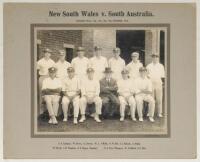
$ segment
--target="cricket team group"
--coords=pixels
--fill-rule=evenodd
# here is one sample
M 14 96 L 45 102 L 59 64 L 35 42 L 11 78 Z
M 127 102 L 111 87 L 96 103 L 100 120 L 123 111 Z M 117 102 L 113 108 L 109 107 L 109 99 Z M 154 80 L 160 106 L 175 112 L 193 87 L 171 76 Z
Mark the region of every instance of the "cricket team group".
M 125 110 L 128 106 L 130 116 L 133 121 L 143 121 L 143 115 L 144 100 L 148 105 L 148 110 L 147 115 L 150 122 L 154 122 L 154 113 L 156 107 L 158 117 L 163 117 L 162 107 L 163 93 L 163 85 L 165 77 L 165 73 L 164 66 L 159 61 L 159 55 L 155 53 L 151 55 L 153 61 L 145 67 L 142 64 L 139 59 L 140 52 L 134 52 L 130 54 L 132 59 L 130 63 L 126 65 L 124 60 L 120 56 L 121 52 L 120 48 L 113 48 L 113 55 L 109 60 L 102 56 L 102 47 L 94 46 L 94 56 L 89 59 L 85 56 L 85 49 L 82 47 L 78 47 L 76 51 L 77 53 L 77 57 L 73 58 L 70 64 L 66 59 L 67 53 L 63 50 L 59 50 L 59 60 L 55 63 L 51 58 L 52 51 L 46 47 L 44 51 L 44 57 L 37 61 L 39 92 L 38 90 L 39 100 L 39 108 L 44 100 L 49 116 L 48 124 L 58 124 L 57 117 L 59 107 L 62 107 L 63 117 L 64 115 L 63 122 L 68 122 L 68 112 L 70 103 L 72 103 L 73 111 L 73 123 L 75 124 L 84 122 L 86 119 L 86 107 L 90 104 L 94 104 L 93 108 L 94 110 L 91 115 L 96 122 L 102 122 L 101 120 L 112 116 L 116 113 L 120 114 L 119 119 L 122 123 L 125 119 Z M 138 115 L 138 119 L 136 119 L 136 111 Z M 40 113 L 43 112 L 40 107 Z

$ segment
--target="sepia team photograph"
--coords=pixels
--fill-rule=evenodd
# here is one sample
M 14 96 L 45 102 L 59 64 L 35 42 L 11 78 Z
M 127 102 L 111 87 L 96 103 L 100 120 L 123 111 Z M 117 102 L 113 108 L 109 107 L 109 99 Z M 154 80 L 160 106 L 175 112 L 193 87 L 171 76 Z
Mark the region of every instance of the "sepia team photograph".
M 196 159 L 198 154 L 197 146 L 198 122 L 198 75 L 197 22 L 197 3 L 167 3 L 101 2 L 75 3 L 67 2 L 27 3 L 4 3 L 3 8 L 3 116 L 3 153 L 4 159 L 114 159 Z
M 97 134 L 110 135 L 108 134 L 125 135 L 141 135 L 151 136 L 156 135 L 161 137 L 169 134 L 169 108 L 167 104 L 168 100 L 168 69 L 169 63 L 167 59 L 169 54 L 168 38 L 169 30 L 169 26 L 156 25 L 152 26 L 147 26 L 119 27 L 90 27 L 86 28 L 58 27 L 51 28 L 51 26 L 40 27 L 34 26 L 33 39 L 32 43 L 34 52 L 34 57 L 33 61 L 34 69 L 34 105 L 32 117 L 33 121 L 34 135 L 66 135 Z

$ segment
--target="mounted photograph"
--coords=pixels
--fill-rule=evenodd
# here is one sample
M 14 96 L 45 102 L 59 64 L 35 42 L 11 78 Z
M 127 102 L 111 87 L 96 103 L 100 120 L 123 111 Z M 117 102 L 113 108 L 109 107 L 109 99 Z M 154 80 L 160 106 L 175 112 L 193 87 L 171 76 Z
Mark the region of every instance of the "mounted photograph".
M 86 135 L 106 137 L 169 137 L 170 133 L 169 76 L 169 36 L 170 28 L 169 24 L 114 25 L 93 25 L 83 26 L 79 25 L 73 26 L 62 24 L 50 24 L 46 25 L 40 24 L 31 24 L 31 31 L 32 73 L 32 92 L 33 98 L 31 115 L 32 119 L 31 125 L 33 137 L 41 136 L 48 137 L 54 136 L 57 137 L 77 137 Z

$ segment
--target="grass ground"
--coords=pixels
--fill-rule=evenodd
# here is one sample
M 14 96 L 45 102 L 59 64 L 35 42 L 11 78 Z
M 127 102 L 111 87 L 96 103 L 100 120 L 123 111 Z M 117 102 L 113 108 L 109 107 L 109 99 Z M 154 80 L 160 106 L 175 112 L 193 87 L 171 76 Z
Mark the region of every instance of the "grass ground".
M 58 118 L 58 125 L 54 125 L 48 124 L 48 119 L 39 119 L 38 122 L 38 131 L 41 132 L 146 132 L 155 133 L 153 132 L 159 133 L 166 131 L 166 116 L 162 118 L 155 117 L 155 121 L 156 122 L 152 123 L 147 119 L 149 118 L 144 118 L 144 122 L 138 122 L 140 121 L 135 122 L 130 119 L 130 117 L 126 117 L 125 121 L 124 122 L 120 122 L 118 117 L 117 117 L 110 119 L 106 119 L 102 120 L 102 123 L 98 123 L 91 117 L 87 117 L 87 120 L 83 123 L 79 123 L 76 125 L 73 124 L 73 117 L 69 118 L 68 122 L 63 122 L 61 117 Z

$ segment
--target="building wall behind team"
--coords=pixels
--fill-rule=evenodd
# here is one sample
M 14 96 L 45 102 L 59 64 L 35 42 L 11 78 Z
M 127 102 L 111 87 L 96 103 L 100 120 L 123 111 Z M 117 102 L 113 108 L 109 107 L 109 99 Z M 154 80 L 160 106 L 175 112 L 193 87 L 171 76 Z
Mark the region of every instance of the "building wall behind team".
M 116 30 L 110 29 L 96 29 L 98 30 L 94 30 L 94 46 L 100 46 L 102 49 L 102 55 L 108 58 L 112 57 L 113 55 L 113 48 L 117 47 L 116 46 Z
M 115 46 L 116 48 L 116 30 L 110 29 L 97 29 L 93 30 L 83 30 L 82 39 L 82 46 L 85 47 L 85 55 L 88 57 L 92 57 L 94 54 L 94 47 L 97 46 L 101 47 L 102 49 L 102 55 L 108 58 L 110 58 L 112 55 L 112 51 Z
M 59 60 L 58 59 L 58 56 L 59 50 L 64 49 L 65 49 L 63 45 L 65 44 L 63 43 L 70 44 L 71 44 L 75 46 L 76 49 L 78 46 L 82 46 L 82 31 L 80 30 L 39 30 L 37 33 L 37 39 L 38 39 L 42 42 L 39 44 L 38 53 L 38 59 L 42 58 L 44 53 L 43 52 L 44 48 L 48 48 L 52 50 L 53 52 L 51 58 L 55 61 Z M 74 52 L 75 54 L 75 49 Z

